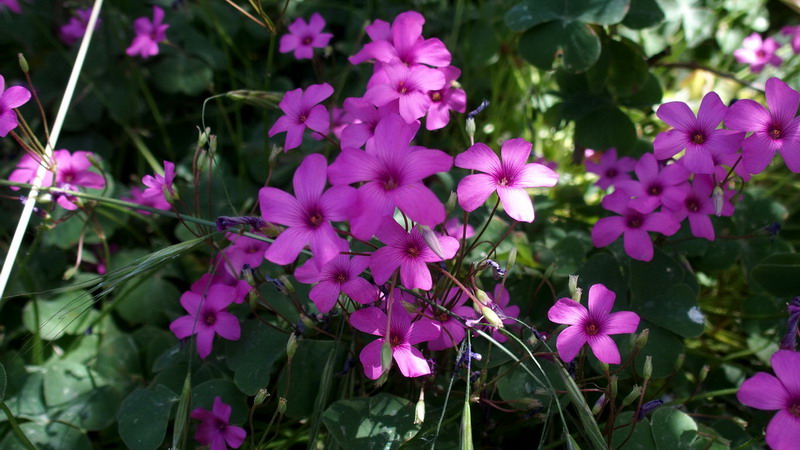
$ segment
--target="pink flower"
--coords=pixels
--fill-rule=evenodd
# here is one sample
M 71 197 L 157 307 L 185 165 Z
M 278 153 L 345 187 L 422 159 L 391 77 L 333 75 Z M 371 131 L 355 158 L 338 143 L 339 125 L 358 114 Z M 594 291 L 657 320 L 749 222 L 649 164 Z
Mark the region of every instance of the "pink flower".
M 451 61 L 451 56 L 445 45 L 437 38 L 426 39 L 422 38 L 422 28 L 426 19 L 420 14 L 411 10 L 398 15 L 390 26 L 386 22 L 377 20 L 367 27 L 367 33 L 373 41 L 365 45 L 363 49 L 348 59 L 353 64 L 359 64 L 371 59 L 384 63 L 401 63 L 408 66 L 423 64 L 435 67 L 441 67 L 448 66 Z
M 442 261 L 443 259 L 436 255 L 425 242 L 417 227 L 413 228 L 410 233 L 406 231 L 390 216 L 386 216 L 383 220 L 377 232 L 377 238 L 387 245 L 375 251 L 370 258 L 370 266 L 374 280 L 378 284 L 385 284 L 399 266 L 400 270 L 400 277 L 404 286 L 410 289 L 430 290 L 432 286 L 432 279 L 426 263 Z M 438 239 L 446 260 L 452 258 L 460 247 L 457 239 L 449 236 L 439 236 Z
M 576 356 L 587 341 L 592 351 L 599 360 L 607 364 L 620 364 L 620 355 L 616 345 L 609 335 L 616 334 L 634 333 L 638 327 L 640 319 L 638 315 L 632 312 L 626 311 L 610 313 L 615 301 L 615 293 L 609 290 L 603 284 L 596 284 L 591 286 L 589 291 L 588 310 L 581 304 L 569 298 L 561 298 L 548 310 L 548 319 L 554 323 L 570 325 L 559 334 L 556 345 L 560 358 L 565 362 L 570 363 Z
M 5 137 L 7 134 L 18 126 L 18 122 L 16 113 L 14 109 L 19 107 L 26 103 L 31 97 L 30 91 L 24 87 L 20 86 L 12 86 L 5 90 L 5 81 L 2 75 L 0 75 L 0 137 Z
M 800 99 L 800 94 L 778 78 L 773 77 L 766 82 L 766 100 L 770 110 L 750 99 L 739 100 L 730 107 L 725 118 L 725 124 L 728 128 L 751 133 L 742 143 L 742 162 L 749 173 L 754 174 L 762 172 L 774 157 L 776 150 L 780 152 L 791 172 L 800 173 L 800 119 L 795 117 Z
M 397 115 L 399 111 L 397 102 L 391 102 L 382 107 L 378 108 L 361 98 L 347 98 L 344 102 L 344 108 L 353 120 L 353 122 L 344 127 L 341 136 L 341 148 L 360 148 L 373 138 L 377 124 L 384 118 L 392 114 Z
M 459 203 L 464 210 L 470 212 L 481 206 L 492 193 L 496 191 L 507 214 L 516 221 L 531 222 L 535 219 L 532 201 L 525 188 L 554 186 L 558 180 L 558 175 L 550 169 L 540 164 L 527 163 L 533 145 L 520 138 L 506 140 L 502 145 L 501 152 L 502 162 L 489 147 L 482 143 L 477 143 L 456 157 L 455 166 L 485 172 L 466 176 L 459 184 L 457 190 Z
M 226 311 L 227 307 L 238 298 L 236 290 L 229 286 L 218 284 L 212 284 L 205 293 L 185 292 L 181 297 L 180 302 L 182 306 L 189 314 L 175 319 L 169 327 L 179 340 L 197 334 L 196 343 L 199 356 L 204 359 L 211 353 L 214 336 L 218 334 L 223 338 L 229 340 L 238 340 L 240 336 L 240 325 L 236 316 Z
M 743 40 L 743 47 L 738 49 L 734 50 L 733 54 L 738 62 L 750 65 L 751 71 L 755 73 L 761 72 L 761 71 L 767 63 L 777 67 L 782 63 L 782 59 L 774 54 L 779 47 L 778 43 L 773 38 L 764 39 L 757 33 L 753 33 Z
M 691 231 L 694 236 L 704 238 L 711 241 L 715 240 L 715 232 L 709 216 L 716 213 L 712 196 L 715 184 L 710 176 L 701 175 L 694 177 L 690 188 L 688 184 L 682 186 L 674 192 L 667 193 L 664 198 L 664 204 L 670 211 L 675 220 L 680 222 L 688 217 Z M 725 215 L 732 215 L 733 207 L 728 201 L 727 206 L 721 213 Z
M 657 111 L 658 117 L 674 129 L 658 134 L 653 144 L 656 158 L 660 160 L 669 159 L 682 150 L 686 150 L 682 159 L 684 167 L 692 173 L 705 174 L 710 174 L 714 172 L 714 165 L 712 155 L 716 153 L 733 153 L 737 151 L 744 137 L 744 133 L 731 130 L 716 129 L 725 117 L 727 109 L 715 92 L 708 92 L 703 99 L 696 118 L 687 105 L 682 102 L 669 102 L 660 106 Z
M 171 204 L 172 200 L 175 196 L 175 192 L 172 185 L 176 176 L 174 163 L 165 160 L 163 161 L 164 169 L 164 174 L 146 175 L 142 179 L 142 183 L 147 187 L 142 194 L 142 197 L 163 205 L 164 203 Z
M 105 180 L 102 175 L 90 171 L 91 163 L 89 159 L 92 153 L 84 151 L 77 151 L 71 154 L 68 150 L 58 150 L 52 154 L 56 163 L 55 185 L 63 190 L 76 191 L 78 186 L 95 189 L 102 189 L 105 185 Z M 54 192 L 58 204 L 68 210 L 74 210 L 78 207 L 73 203 L 74 198 L 64 194 L 58 194 Z
M 428 342 L 428 349 L 432 351 L 444 350 L 458 345 L 464 338 L 466 334 L 464 325 L 448 314 L 436 308 L 429 306 L 424 309 L 424 314 L 431 317 L 440 324 L 441 330 L 439 337 Z M 446 297 L 440 303 L 455 315 L 465 319 L 475 319 L 475 311 L 472 307 L 463 306 L 468 297 L 458 287 L 453 287 L 448 292 Z
M 197 294 L 205 295 L 212 285 L 221 285 L 231 287 L 236 291 L 236 295 L 232 298 L 232 302 L 239 304 L 243 303 L 247 294 L 254 288 L 245 281 L 240 279 L 238 272 L 235 277 L 220 254 L 213 261 L 213 272 L 204 274 L 190 286 L 190 291 Z
M 636 163 L 635 159 L 628 157 L 617 158 L 617 150 L 614 148 L 610 148 L 599 157 L 600 163 L 596 162 L 597 158 L 597 152 L 588 157 L 585 163 L 587 172 L 596 173 L 600 178 L 595 184 L 602 189 L 607 189 L 619 181 L 631 179 L 629 173 L 633 170 Z
M 87 8 L 83 9 L 76 9 L 73 15 L 67 23 L 59 28 L 59 37 L 67 46 L 71 46 L 76 42 L 83 38 L 92 12 L 92 8 Z M 98 18 L 95 25 L 95 30 L 100 25 L 101 20 Z
M 624 247 L 626 252 L 631 258 L 643 261 L 650 261 L 653 256 L 653 244 L 647 231 L 654 231 L 667 235 L 671 235 L 678 231 L 681 225 L 668 214 L 663 212 L 644 214 L 632 208 L 630 197 L 621 191 L 617 191 L 612 194 L 604 196 L 602 203 L 604 208 L 620 215 L 598 219 L 592 230 L 592 242 L 595 247 L 604 247 L 609 245 L 623 234 L 624 240 Z
M 318 104 L 332 95 L 333 89 L 328 83 L 309 86 L 305 91 L 301 88 L 286 92 L 279 105 L 285 115 L 280 117 L 268 132 L 269 138 L 282 132 L 287 132 L 284 148 L 284 152 L 297 147 L 302 143 L 302 135 L 306 128 L 322 134 L 327 134 L 330 122 L 330 116 L 325 106 Z
M 492 294 L 488 296 L 492 299 L 491 309 L 498 315 L 504 325 L 513 325 L 518 322 L 514 319 L 518 317 L 520 312 L 519 306 L 515 305 L 509 305 L 510 301 L 510 294 L 506 288 L 501 284 L 497 284 L 494 289 Z M 492 338 L 499 342 L 505 342 L 508 338 L 496 328 L 492 326 Z
M 378 298 L 378 292 L 377 288 L 359 276 L 367 267 L 369 263 L 369 256 L 357 256 L 337 255 L 319 269 L 317 263 L 311 259 L 295 271 L 295 277 L 302 283 L 310 284 L 317 283 L 309 293 L 309 297 L 314 303 L 319 311 L 324 314 L 331 310 L 342 292 L 358 303 L 367 304 L 375 302 Z M 347 250 L 346 242 L 343 250 Z
M 28 153 L 26 153 L 9 176 L 9 181 L 20 183 L 26 183 L 31 184 L 34 180 L 38 169 L 41 163 L 38 156 L 35 157 Z M 53 180 L 53 171 L 47 169 L 42 180 L 41 186 L 46 187 L 52 186 Z M 19 190 L 19 188 L 12 185 L 11 190 Z
M 15 13 L 20 14 L 22 10 L 18 1 L 19 0 L 0 0 L 0 6 L 4 7 Z
M 245 440 L 246 432 L 243 428 L 229 424 L 232 407 L 222 402 L 221 398 L 216 396 L 211 411 L 201 408 L 194 409 L 191 413 L 191 418 L 201 421 L 197 428 L 194 439 L 202 445 L 208 445 L 210 450 L 226 450 L 228 445 L 233 448 L 239 448 Z
M 451 236 L 457 239 L 468 238 L 474 236 L 475 230 L 470 224 L 462 225 L 458 218 L 454 217 L 445 222 L 444 226 L 446 231 L 447 235 Z
M 162 23 L 165 15 L 164 10 L 157 6 L 153 6 L 153 19 L 151 22 L 147 16 L 137 18 L 134 22 L 134 30 L 136 34 L 131 44 L 126 50 L 127 56 L 139 56 L 146 59 L 159 53 L 159 49 L 158 44 L 166 40 L 166 31 L 170 25 Z
M 323 193 L 326 182 L 327 164 L 323 155 L 313 154 L 306 157 L 296 171 L 293 179 L 294 197 L 284 191 L 270 187 L 262 188 L 259 193 L 259 202 L 264 220 L 287 226 L 267 250 L 265 256 L 269 261 L 283 265 L 292 263 L 306 245 L 310 245 L 313 254 L 318 264 L 323 265 L 340 253 L 339 239 L 330 222 L 346 220 L 355 198 L 355 189 L 348 186 L 335 186 Z
M 800 353 L 788 350 L 778 350 L 771 358 L 771 365 L 777 377 L 764 372 L 758 372 L 752 377 L 744 381 L 737 394 L 737 399 L 743 404 L 761 410 L 778 410 L 777 414 L 771 419 L 766 429 L 766 442 L 773 450 L 795 450 L 800 439 Z
M 163 210 L 171 210 L 171 205 L 161 196 L 144 197 L 143 192 L 144 192 L 139 186 L 134 186 L 130 188 L 130 197 L 122 197 L 121 200 Z M 150 215 L 150 212 L 142 210 L 137 210 L 138 213 L 145 215 Z
M 784 26 L 781 30 L 781 34 L 791 36 L 791 46 L 794 53 L 796 54 L 800 53 L 800 24 L 795 26 Z
M 426 129 L 431 130 L 441 129 L 449 123 L 451 110 L 460 113 L 464 113 L 466 109 L 466 92 L 462 89 L 458 89 L 452 86 L 455 81 L 460 77 L 461 72 L 458 68 L 451 66 L 439 68 L 438 70 L 445 75 L 445 84 L 442 89 L 428 92 L 431 102 L 427 112 L 426 125 Z
M 290 33 L 282 36 L 280 40 L 279 52 L 282 53 L 294 52 L 295 59 L 311 59 L 313 55 L 313 48 L 322 48 L 326 47 L 333 36 L 331 33 L 322 33 L 322 30 L 325 26 L 325 21 L 319 13 L 313 13 L 308 24 L 301 18 L 296 19 L 288 28 Z
M 264 255 L 270 244 L 260 240 L 237 234 L 229 233 L 226 238 L 234 243 L 223 250 L 223 256 L 226 266 L 233 276 L 238 278 L 244 266 L 248 266 L 252 269 L 256 269 L 261 265 L 264 260 Z
M 452 166 L 453 158 L 441 151 L 409 145 L 419 127 L 418 123 L 408 124 L 396 114 L 383 119 L 377 126 L 373 140 L 367 142 L 366 151 L 346 147 L 327 171 L 333 186 L 364 182 L 358 189 L 358 203 L 351 218 L 352 233 L 358 238 L 367 240 L 372 237 L 382 217 L 392 215 L 396 206 L 413 221 L 432 227 L 444 221 L 445 217 L 444 206 L 433 193 L 422 183 L 423 179 L 436 173 L 448 171 Z
M 445 75 L 440 71 L 423 66 L 409 66 L 400 63 L 382 65 L 380 70 L 375 73 L 370 81 L 369 86 L 363 99 L 379 107 L 386 105 L 395 100 L 399 101 L 399 113 L 408 124 L 424 116 L 431 106 L 432 101 L 429 95 L 429 91 L 438 91 L 445 88 Z
M 434 322 L 425 318 L 420 319 L 412 323 L 410 315 L 401 305 L 399 299 L 395 299 L 392 305 L 391 321 L 387 336 L 387 315 L 377 307 L 370 307 L 356 311 L 350 315 L 350 324 L 359 331 L 382 337 L 366 345 L 360 353 L 360 359 L 366 376 L 373 380 L 378 379 L 383 373 L 381 358 L 382 347 L 388 336 L 393 358 L 404 377 L 417 377 L 431 374 L 430 366 L 420 351 L 411 345 L 436 339 L 440 336 L 440 327 Z
M 662 198 L 688 181 L 689 173 L 681 164 L 671 164 L 660 170 L 655 157 L 652 153 L 645 153 L 636 164 L 635 171 L 640 181 L 624 180 L 617 183 L 618 188 L 634 198 L 630 203 L 630 207 L 644 214 L 652 212 L 662 204 Z

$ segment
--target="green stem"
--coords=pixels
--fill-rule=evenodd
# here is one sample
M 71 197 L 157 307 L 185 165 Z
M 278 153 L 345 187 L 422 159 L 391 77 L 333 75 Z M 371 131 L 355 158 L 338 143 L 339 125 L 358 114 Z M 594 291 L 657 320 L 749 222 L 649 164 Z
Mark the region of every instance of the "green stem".
M 0 409 L 2 409 L 6 415 L 8 419 L 9 424 L 19 440 L 27 449 L 32 450 L 36 450 L 36 448 L 30 441 L 21 429 L 13 414 L 4 402 L 0 402 Z

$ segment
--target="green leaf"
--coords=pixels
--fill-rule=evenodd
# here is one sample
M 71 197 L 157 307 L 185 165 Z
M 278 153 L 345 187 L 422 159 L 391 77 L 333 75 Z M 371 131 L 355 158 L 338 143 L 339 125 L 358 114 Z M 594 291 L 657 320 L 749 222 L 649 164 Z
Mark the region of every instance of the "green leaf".
M 701 335 L 705 326 L 705 317 L 699 308 L 695 294 L 690 287 L 684 284 L 677 284 L 665 290 L 653 290 L 647 295 L 638 295 L 631 298 L 631 308 L 643 318 L 677 334 L 684 337 L 697 337 Z
M 612 106 L 598 109 L 576 121 L 575 126 L 575 142 L 579 147 L 596 149 L 602 151 L 614 147 L 622 153 L 628 152 L 636 143 L 637 134 L 634 124 L 626 114 L 617 108 Z
M 633 29 L 640 29 L 652 27 L 658 25 L 665 19 L 665 15 L 661 8 L 656 0 L 631 0 L 630 9 L 622 22 L 623 25 Z
M 396 396 L 384 393 L 380 393 L 370 398 L 360 398 L 340 400 L 330 405 L 322 415 L 322 420 L 328 430 L 341 447 L 355 449 L 396 449 L 404 442 L 412 438 L 419 431 L 419 426 L 414 424 L 414 403 Z
M 630 284 L 632 297 L 636 298 L 645 299 L 655 293 L 667 291 L 671 287 L 684 281 L 685 271 L 679 262 L 659 249 L 655 249 L 653 259 L 648 262 L 633 260 L 630 263 Z
M 28 422 L 20 424 L 20 428 L 37 450 L 61 450 L 65 449 L 74 450 L 90 450 L 93 448 L 87 436 L 79 430 L 67 424 L 56 422 L 44 423 Z M 0 448 L 7 450 L 26 450 L 26 447 L 22 445 L 14 433 L 7 433 L 5 437 L 0 441 Z
M 644 82 L 638 90 L 632 90 L 629 96 L 619 99 L 619 105 L 626 106 L 632 108 L 646 109 L 651 107 L 656 104 L 661 102 L 663 96 L 663 92 L 659 78 L 652 73 L 648 72 Z
M 537 26 L 527 31 L 519 38 L 519 51 L 521 56 L 532 64 L 543 70 L 550 70 L 557 55 L 563 57 L 562 65 L 569 72 L 581 72 L 586 70 L 598 60 L 601 50 L 600 40 L 594 30 L 586 24 L 576 21 L 552 21 Z
M 181 293 L 173 284 L 158 276 L 151 276 L 129 284 L 122 289 L 115 299 L 115 306 L 120 315 L 129 322 L 135 324 L 143 323 L 156 325 L 168 323 L 168 317 L 166 313 L 171 310 L 179 313 L 178 303 Z
M 197 59 L 179 54 L 178 56 L 166 57 L 158 63 L 154 69 L 156 74 L 153 78 L 155 85 L 161 90 L 166 93 L 175 94 L 181 93 L 190 96 L 199 94 L 207 89 L 213 78 L 213 73 L 210 67 L 205 63 Z
M 51 410 L 53 418 L 67 423 L 71 423 L 89 431 L 98 431 L 106 429 L 114 423 L 116 414 L 123 400 L 121 392 L 114 387 L 107 385 L 96 387 L 82 394 L 59 409 Z
M 635 364 L 637 372 L 641 375 L 647 355 L 652 356 L 653 371 L 652 378 L 664 378 L 670 376 L 674 370 L 675 362 L 679 355 L 684 352 L 684 348 L 683 341 L 673 333 L 644 320 L 640 324 L 640 329 L 649 328 L 650 332 L 647 345 L 638 354 L 635 359 Z M 626 346 L 631 340 L 623 338 L 623 342 L 627 341 Z
M 505 374 L 498 379 L 497 385 L 498 393 L 503 400 L 509 402 L 514 408 L 527 409 L 535 407 L 532 400 L 538 401 L 541 405 L 546 407 L 550 402 L 556 400 L 549 392 L 549 386 L 538 384 L 519 364 L 513 363 L 502 367 L 499 373 Z M 553 382 L 553 387 L 557 390 L 565 390 L 565 385 L 561 379 L 558 367 L 554 363 L 541 359 L 540 363 L 546 376 Z M 539 372 L 538 367 L 531 367 L 533 364 L 528 364 L 530 371 Z M 560 400 L 564 402 L 568 399 L 564 397 Z M 536 393 L 537 389 L 545 394 Z
M 612 95 L 616 97 L 625 97 L 640 91 L 646 82 L 648 74 L 648 66 L 643 52 L 641 47 L 626 39 L 619 41 L 612 40 L 607 42 L 604 51 L 608 51 L 610 59 L 607 82 L 607 86 Z
M 92 308 L 95 299 L 86 291 L 79 290 L 62 294 L 50 300 L 35 299 L 28 303 L 23 310 L 23 323 L 28 331 L 33 332 L 38 328 L 43 340 L 55 340 L 65 334 L 82 334 L 88 325 L 99 313 Z M 37 325 L 35 310 L 33 302 L 37 302 L 39 315 L 39 322 Z
M 752 276 L 767 292 L 778 297 L 788 297 L 800 295 L 800 254 L 794 253 L 780 253 L 769 256 L 760 262 L 752 271 Z
M 610 25 L 618 23 L 623 20 L 628 11 L 630 0 L 530 0 L 516 5 L 509 10 L 505 17 L 506 24 L 514 31 L 522 31 L 536 25 L 553 20 L 573 20 L 602 25 Z
M 582 288 L 584 295 L 588 295 L 588 291 L 591 286 L 595 284 L 603 284 L 610 290 L 616 293 L 618 301 L 626 298 L 627 289 L 627 285 L 620 271 L 620 265 L 616 258 L 610 253 L 603 252 L 595 254 L 578 270 L 578 285 Z
M 310 416 L 313 412 L 315 403 L 322 379 L 322 369 L 331 351 L 336 352 L 335 367 L 341 367 L 344 354 L 344 347 L 333 341 L 326 341 L 305 339 L 299 341 L 296 352 L 292 360 L 290 389 L 286 397 L 287 403 L 286 416 L 293 418 L 300 418 Z M 288 370 L 284 369 L 277 383 L 276 392 L 284 392 Z M 335 382 L 332 389 L 335 389 Z
M 617 416 L 615 422 L 617 429 L 615 429 L 612 440 L 612 448 L 619 450 L 656 450 L 649 421 L 643 420 L 635 423 L 635 427 L 629 439 L 628 438 L 632 424 L 633 412 L 624 412 Z
M 234 382 L 243 393 L 250 396 L 255 395 L 259 389 L 266 387 L 269 382 L 273 364 L 279 358 L 285 354 L 285 347 L 289 336 L 259 321 L 252 320 L 244 323 L 240 340 L 226 342 L 226 357 L 229 368 L 234 371 Z
M 162 385 L 156 385 L 148 389 L 138 388 L 129 394 L 123 402 L 117 415 L 118 427 L 119 434 L 126 446 L 133 450 L 147 450 L 154 449 L 160 446 L 164 440 L 172 406 L 178 399 L 176 394 Z
M 215 397 L 220 397 L 223 402 L 231 406 L 232 410 L 230 419 L 230 423 L 235 424 L 241 424 L 245 422 L 247 418 L 248 410 L 245 398 L 239 391 L 237 387 L 230 381 L 222 379 L 213 379 L 195 386 L 192 390 L 192 407 L 200 407 L 211 411 Z
M 90 368 L 83 364 L 67 361 L 58 361 L 49 365 L 44 373 L 44 393 L 45 401 L 48 406 L 55 406 L 62 405 L 90 391 L 96 387 L 96 373 L 90 373 Z
M 135 342 L 131 336 L 127 335 L 121 335 L 115 338 L 105 340 L 97 351 L 97 361 L 94 366 L 99 373 L 109 380 L 112 380 L 115 385 L 121 388 L 125 387 L 137 380 L 141 379 L 142 373 L 139 350 Z
M 653 414 L 651 421 L 651 428 L 653 439 L 658 450 L 671 450 L 687 448 L 693 443 L 697 436 L 697 425 L 691 417 L 684 413 L 676 409 L 664 407 L 656 410 Z

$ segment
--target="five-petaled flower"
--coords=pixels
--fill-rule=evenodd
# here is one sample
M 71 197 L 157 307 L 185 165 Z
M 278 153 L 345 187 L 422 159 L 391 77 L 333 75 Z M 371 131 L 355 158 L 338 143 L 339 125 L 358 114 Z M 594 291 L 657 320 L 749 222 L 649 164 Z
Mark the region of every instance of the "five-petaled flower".
M 286 114 L 280 117 L 267 133 L 271 137 L 282 132 L 287 132 L 284 147 L 284 152 L 297 147 L 302 143 L 303 132 L 307 128 L 323 135 L 327 134 L 330 123 L 330 116 L 326 107 L 318 104 L 332 95 L 333 89 L 328 83 L 309 86 L 305 91 L 301 88 L 295 89 L 285 93 L 278 107 Z
M 595 356 L 601 361 L 607 364 L 619 364 L 621 359 L 617 346 L 609 335 L 616 334 L 634 333 L 638 327 L 640 319 L 638 315 L 632 312 L 626 311 L 611 313 L 616 295 L 601 284 L 595 284 L 590 287 L 589 292 L 588 309 L 579 303 L 569 298 L 561 298 L 548 310 L 548 319 L 554 323 L 570 325 L 558 335 L 556 345 L 559 355 L 564 362 L 570 362 L 576 357 L 583 346 L 588 343 Z
M 350 324 L 359 331 L 382 337 L 368 344 L 361 350 L 360 357 L 365 375 L 372 380 L 378 379 L 383 373 L 381 354 L 383 345 L 387 338 L 391 347 L 392 356 L 403 376 L 408 377 L 417 377 L 430 374 L 431 370 L 429 364 L 418 349 L 412 345 L 439 338 L 440 332 L 440 326 L 435 322 L 426 318 L 422 318 L 412 323 L 410 315 L 401 305 L 399 298 L 395 298 L 392 304 L 390 324 L 387 335 L 387 317 L 385 312 L 376 307 L 370 307 L 356 311 L 350 315 Z
M 146 175 L 142 178 L 142 182 L 147 188 L 142 193 L 142 197 L 146 199 L 151 199 L 161 205 L 164 205 L 164 203 L 171 204 L 176 194 L 172 185 L 176 176 L 174 163 L 165 160 L 163 161 L 164 169 L 164 174 Z
M 148 17 L 139 17 L 134 22 L 134 30 L 136 34 L 131 44 L 126 50 L 126 55 L 133 56 L 139 55 L 142 59 L 157 55 L 159 52 L 158 44 L 166 40 L 166 31 L 170 25 L 162 23 L 165 15 L 163 9 L 157 6 L 153 6 L 153 18 L 152 22 Z
M 81 39 L 84 35 L 92 12 L 92 8 L 86 8 L 84 9 L 76 9 L 73 15 L 66 24 L 62 25 L 59 29 L 59 38 L 68 46 L 70 46 Z M 102 21 L 98 18 L 95 24 L 95 30 Z
M 201 408 L 196 408 L 191 413 L 191 418 L 201 421 L 197 427 L 194 439 L 202 445 L 208 445 L 210 450 L 226 450 L 228 446 L 235 448 L 239 448 L 245 440 L 246 432 L 243 428 L 229 424 L 232 410 L 231 406 L 222 402 L 221 397 L 216 396 L 211 411 Z
M 464 210 L 470 212 L 481 206 L 492 193 L 496 191 L 507 214 L 515 220 L 523 222 L 532 222 L 534 218 L 534 210 L 531 198 L 525 188 L 554 186 L 558 180 L 558 174 L 543 165 L 535 163 L 527 163 L 532 147 L 530 143 L 520 138 L 506 140 L 502 145 L 501 152 L 502 162 L 489 147 L 482 143 L 477 143 L 456 157 L 455 166 L 485 172 L 466 176 L 459 184 L 457 190 L 459 203 Z
M 280 40 L 279 49 L 280 53 L 294 52 L 294 57 L 299 60 L 302 59 L 311 59 L 313 55 L 313 48 L 325 48 L 333 36 L 331 33 L 321 33 L 325 25 L 325 21 L 320 14 L 314 13 L 307 24 L 303 18 L 298 18 L 288 27 L 289 33 L 282 36 Z
M 633 170 L 636 162 L 633 158 L 627 157 L 617 157 L 617 149 L 611 148 L 599 155 L 595 152 L 590 155 L 587 155 L 585 164 L 587 172 L 595 173 L 600 177 L 595 184 L 602 189 L 607 189 L 617 183 L 617 182 L 630 179 L 629 172 Z
M 761 410 L 778 410 L 777 414 L 771 419 L 766 429 L 766 442 L 773 450 L 795 450 L 800 440 L 800 353 L 788 350 L 778 350 L 771 358 L 771 364 L 776 376 L 763 372 L 758 372 L 752 377 L 744 381 L 737 394 L 738 400 L 743 404 Z
M 774 53 L 780 46 L 774 39 L 770 38 L 763 39 L 758 33 L 753 33 L 743 40 L 742 48 L 734 50 L 733 54 L 739 63 L 749 64 L 752 72 L 757 73 L 762 71 L 765 65 L 769 64 L 778 67 L 782 63 L 782 59 Z
M 236 289 L 227 285 L 213 284 L 202 293 L 198 293 L 190 291 L 184 292 L 180 299 L 181 306 L 190 314 L 179 317 L 172 322 L 169 327 L 179 340 L 197 334 L 196 346 L 199 356 L 204 359 L 211 353 L 214 336 L 218 334 L 223 338 L 229 340 L 239 340 L 241 330 L 237 317 L 226 311 L 227 307 L 240 298 Z

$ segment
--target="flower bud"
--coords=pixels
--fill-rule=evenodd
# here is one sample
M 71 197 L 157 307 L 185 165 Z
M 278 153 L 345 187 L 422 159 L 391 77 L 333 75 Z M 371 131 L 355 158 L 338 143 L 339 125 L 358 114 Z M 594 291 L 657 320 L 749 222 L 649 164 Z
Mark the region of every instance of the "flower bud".
M 639 398 L 643 389 L 639 385 L 634 385 L 631 391 L 622 401 L 621 408 L 623 408 L 629 405 Z
M 297 345 L 297 338 L 295 333 L 292 333 L 289 338 L 286 345 L 286 351 L 288 358 L 289 361 L 291 361 L 296 351 Z
M 278 403 L 278 405 L 277 410 L 280 415 L 283 415 L 285 413 L 287 406 L 287 399 L 284 397 L 280 397 Z
M 470 144 L 474 146 L 474 137 L 476 130 L 476 126 L 475 121 L 473 117 L 468 117 L 466 120 L 465 129 L 467 134 L 470 139 Z
M 601 412 L 606 402 L 606 395 L 602 394 L 598 399 L 591 409 L 591 413 L 596 416 L 597 415 Z
M 449 215 L 454 210 L 456 205 L 457 205 L 457 196 L 456 192 L 451 191 L 447 201 L 445 205 L 446 214 Z M 462 238 L 459 236 L 453 236 L 460 240 Z
M 425 242 L 437 257 L 444 261 L 445 257 L 444 251 L 442 248 L 438 237 L 431 228 L 425 225 L 418 225 L 418 229 Z
M 23 54 L 24 53 L 18 53 L 18 59 L 19 65 L 22 71 L 22 72 L 27 74 L 29 71 L 29 66 L 27 61 Z
M 641 331 L 639 335 L 636 337 L 635 342 L 634 344 L 635 348 L 640 350 L 644 348 L 647 344 L 650 330 L 648 329 L 650 328 L 645 328 L 645 329 Z
M 260 389 L 257 393 L 254 400 L 254 405 L 258 406 L 262 404 L 270 395 L 266 389 Z
M 486 306 L 491 305 L 492 301 L 485 292 L 477 288 L 475 292 L 475 297 L 478 301 L 478 303 L 473 302 L 473 308 L 477 313 L 482 314 L 482 307 Z
M 510 271 L 514 265 L 516 261 L 518 253 L 517 247 L 513 247 L 509 253 L 506 267 L 506 271 Z
M 721 216 L 724 206 L 724 191 L 718 184 L 714 189 L 712 194 L 712 198 L 716 216 Z
M 415 408 L 414 425 L 420 425 L 424 422 L 425 416 L 424 390 L 421 390 L 419 398 L 416 404 Z
M 201 147 L 203 147 L 207 144 L 210 131 L 210 127 L 206 127 L 205 130 L 202 130 L 198 127 L 197 126 L 198 132 L 198 138 L 197 147 L 203 148 Z
M 288 276 L 284 274 L 283 274 L 278 277 L 278 278 L 283 284 L 285 288 L 288 293 L 296 293 L 295 289 Z
M 313 329 L 315 326 L 315 324 L 311 318 L 304 314 L 301 314 L 300 317 L 301 322 L 305 327 L 307 329 Z
M 643 376 L 644 380 L 649 380 L 651 377 L 653 368 L 652 361 L 652 357 L 651 355 L 647 355 L 645 359 L 643 370 Z
M 209 149 L 212 153 L 216 153 L 217 149 L 217 135 L 213 134 L 209 136 Z
M 275 145 L 273 145 L 268 161 L 269 166 L 273 166 L 278 157 L 282 152 L 282 147 Z
M 698 377 L 698 383 L 702 383 L 706 379 L 708 375 L 710 370 L 710 366 L 707 364 L 702 367 Z
M 569 275 L 568 280 L 568 284 L 570 296 L 574 301 L 575 299 L 575 294 L 578 289 L 578 275 Z M 579 299 L 575 301 L 580 301 Z
M 404 310 L 410 314 L 414 315 L 418 313 L 419 312 L 417 307 L 415 304 L 411 303 L 401 300 L 400 303 Z
M 490 325 L 494 326 L 496 328 L 503 328 L 504 326 L 502 321 L 499 317 L 490 307 L 482 306 L 481 309 L 481 313 Z
M 381 359 L 382 370 L 385 374 L 391 369 L 392 363 L 392 348 L 390 343 L 390 339 L 385 339 L 382 345 L 381 350 Z

